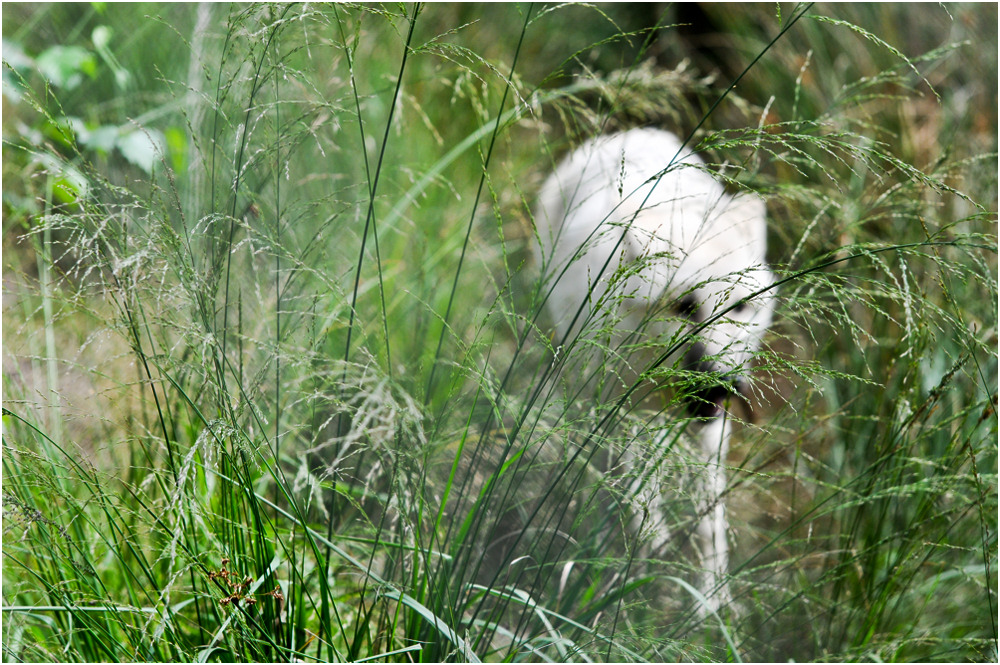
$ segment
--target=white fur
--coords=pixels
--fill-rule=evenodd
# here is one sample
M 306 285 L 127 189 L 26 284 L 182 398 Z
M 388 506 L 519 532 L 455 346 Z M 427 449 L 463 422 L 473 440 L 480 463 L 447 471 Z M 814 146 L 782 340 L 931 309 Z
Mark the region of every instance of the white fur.
M 662 354 L 698 326 L 716 317 L 697 336 L 697 342 L 678 352 L 682 365 L 738 381 L 771 321 L 772 300 L 765 294 L 740 302 L 775 281 L 765 262 L 766 240 L 765 205 L 752 194 L 729 195 L 704 166 L 672 133 L 653 129 L 636 129 L 590 140 L 569 154 L 542 186 L 535 215 L 539 244 L 538 257 L 551 291 L 545 304 L 556 331 L 554 340 L 558 346 L 610 326 L 610 357 L 626 363 L 617 373 L 619 390 L 637 380 Z M 696 531 L 706 573 L 703 592 L 714 591 L 713 610 L 729 598 L 721 580 L 728 566 L 725 515 L 720 496 L 725 486 L 724 468 L 730 428 L 720 410 L 702 427 L 700 443 L 706 470 L 703 485 L 702 521 Z M 641 340 L 652 344 L 631 345 Z

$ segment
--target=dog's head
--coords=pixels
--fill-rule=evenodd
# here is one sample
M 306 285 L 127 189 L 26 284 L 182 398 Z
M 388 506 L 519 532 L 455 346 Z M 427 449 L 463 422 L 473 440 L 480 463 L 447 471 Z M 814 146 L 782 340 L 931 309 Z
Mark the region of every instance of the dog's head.
M 639 354 L 638 363 L 652 364 L 669 349 L 676 349 L 674 367 L 693 373 L 688 405 L 693 414 L 705 417 L 720 415 L 722 402 L 731 394 L 743 395 L 750 362 L 772 320 L 774 276 L 765 264 L 766 240 L 765 206 L 758 197 L 746 194 L 734 197 L 719 195 L 711 205 L 662 205 L 640 210 L 625 228 L 625 259 L 637 267 L 625 285 L 624 315 L 628 328 L 642 331 L 644 353 Z
M 635 385 L 642 378 L 660 384 L 666 377 L 657 368 L 685 369 L 685 380 L 678 383 L 676 371 L 669 382 L 691 396 L 691 411 L 697 415 L 718 416 L 725 397 L 744 388 L 748 365 L 772 319 L 774 278 L 765 263 L 766 237 L 765 205 L 756 195 L 730 195 L 696 155 L 684 152 L 682 142 L 667 131 L 639 129 L 590 140 L 566 157 L 542 186 L 535 215 L 539 263 L 548 274 L 546 306 L 555 327 L 557 349 L 581 339 L 600 341 L 581 345 L 577 357 L 597 356 L 587 369 L 593 377 L 598 363 L 608 372 L 600 376 L 601 390 L 619 391 Z

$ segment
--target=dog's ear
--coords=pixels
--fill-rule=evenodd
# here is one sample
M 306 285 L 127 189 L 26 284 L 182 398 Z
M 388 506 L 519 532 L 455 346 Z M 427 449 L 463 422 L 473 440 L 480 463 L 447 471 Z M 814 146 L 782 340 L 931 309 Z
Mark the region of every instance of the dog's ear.
M 754 193 L 741 193 L 733 197 L 725 212 L 725 218 L 730 224 L 739 229 L 743 236 L 755 244 L 759 243 L 759 249 L 762 255 L 766 250 L 766 206 L 763 199 Z

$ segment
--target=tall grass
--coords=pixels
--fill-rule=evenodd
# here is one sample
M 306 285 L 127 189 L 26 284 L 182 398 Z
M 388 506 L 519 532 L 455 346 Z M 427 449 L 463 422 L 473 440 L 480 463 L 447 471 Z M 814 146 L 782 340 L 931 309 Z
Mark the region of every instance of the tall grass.
M 675 46 L 683 30 L 669 13 L 649 21 L 626 7 L 497 5 L 202 5 L 151 18 L 130 7 L 18 9 L 19 24 L 5 22 L 5 87 L 13 112 L 4 114 L 4 177 L 3 646 L 5 660 L 422 660 L 995 660 L 997 615 L 996 33 L 979 33 L 989 8 L 753 7 L 708 12 L 727 40 L 710 63 Z M 686 137 L 722 177 L 767 196 L 779 315 L 755 371 L 751 403 L 728 461 L 732 604 L 704 618 L 691 535 L 698 516 L 698 464 L 679 394 L 636 386 L 631 400 L 599 401 L 579 375 L 600 335 L 554 341 L 542 312 L 547 286 L 532 263 L 532 199 L 542 178 L 577 139 L 637 123 L 658 123 Z M 111 26 L 115 60 L 133 83 L 119 86 L 106 76 L 59 88 L 39 75 L 36 56 L 48 45 L 82 43 L 97 24 Z M 111 127 L 155 151 L 148 164 L 87 138 L 80 125 Z M 670 356 L 647 373 L 676 387 L 691 381 Z M 610 359 L 598 374 L 613 382 L 622 368 Z M 669 530 L 667 545 L 650 552 L 650 539 Z M 920 15 L 918 33 L 899 29 Z

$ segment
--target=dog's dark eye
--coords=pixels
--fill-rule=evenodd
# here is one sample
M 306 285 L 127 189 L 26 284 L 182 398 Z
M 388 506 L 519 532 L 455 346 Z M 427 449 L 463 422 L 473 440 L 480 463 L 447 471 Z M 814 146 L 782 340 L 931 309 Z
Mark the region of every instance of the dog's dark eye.
M 735 304 L 732 311 L 737 314 L 741 314 L 745 312 L 749 309 L 748 303 L 744 300 Z
M 689 319 L 693 319 L 696 317 L 699 307 L 698 302 L 694 296 L 690 295 L 682 298 L 675 303 L 675 310 L 678 315 Z

